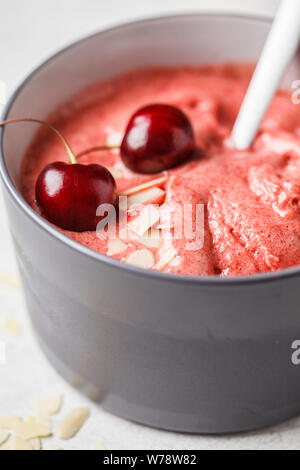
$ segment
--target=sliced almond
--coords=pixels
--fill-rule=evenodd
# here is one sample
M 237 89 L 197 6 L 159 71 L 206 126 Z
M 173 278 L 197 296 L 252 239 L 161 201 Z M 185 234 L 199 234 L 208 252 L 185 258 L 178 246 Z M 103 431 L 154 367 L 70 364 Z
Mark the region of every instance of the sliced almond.
M 39 438 L 33 438 L 35 439 L 28 440 L 29 444 L 32 446 L 33 450 L 41 450 L 41 442 Z
M 138 235 L 127 227 L 121 231 L 120 232 L 120 237 L 127 242 L 130 241 L 137 241 L 141 238 Z
M 13 430 L 16 425 L 21 422 L 20 418 L 13 416 L 8 416 L 6 417 L 0 417 L 0 429 L 4 429 Z
M 5 443 L 8 439 L 10 434 L 9 433 L 9 432 L 4 430 L 0 430 L 0 446 Z
M 28 440 L 33 439 L 39 437 L 48 437 L 52 434 L 51 427 L 40 422 L 37 418 L 32 416 L 28 416 L 22 421 L 21 421 L 12 428 L 16 435 L 23 439 Z
M 143 237 L 139 239 L 140 243 L 145 246 L 149 248 L 159 248 L 161 243 L 161 230 L 154 227 L 152 227 L 147 233 L 143 235 Z
M 16 276 L 12 274 L 4 273 L 0 273 L 0 284 L 2 284 L 6 286 L 7 287 L 19 289 L 21 286 L 21 282 L 18 276 Z
M 176 256 L 169 264 L 170 267 L 176 267 L 180 265 L 182 261 L 182 259 L 178 256 Z
M 165 251 L 162 255 L 159 261 L 156 266 L 157 271 L 158 270 L 161 270 L 165 268 L 170 262 L 172 262 L 177 255 L 177 251 L 173 248 L 175 247 L 171 247 Z
M 160 247 L 161 239 L 161 230 L 156 228 L 157 227 L 153 227 L 149 230 L 141 237 L 131 230 L 127 230 L 120 233 L 120 237 L 121 235 L 127 242 L 130 241 L 134 241 L 141 244 L 148 248 L 158 248 Z
M 92 450 L 106 450 L 106 447 L 100 442 L 96 443 L 91 449 Z
M 150 205 L 145 207 L 139 215 L 128 224 L 129 229 L 134 231 L 137 235 L 142 236 L 153 226 L 159 222 L 160 218 L 160 213 L 158 209 L 154 205 Z
M 128 201 L 127 201 L 129 209 L 136 205 L 145 204 L 160 204 L 164 201 L 165 192 L 161 189 L 159 187 L 155 186 L 155 187 L 150 188 L 140 192 L 132 195 L 128 197 Z
M 9 316 L 8 316 L 3 320 L 2 325 L 2 329 L 4 333 L 10 336 L 16 337 L 19 336 L 20 332 L 21 329 L 19 324 L 13 317 Z
M 109 167 L 107 168 L 112 175 L 115 179 L 119 179 L 123 177 L 123 173 L 119 170 L 113 167 Z
M 155 260 L 153 255 L 151 251 L 145 249 L 143 250 L 138 250 L 132 253 L 128 258 L 126 262 L 134 266 L 147 269 L 151 269 L 154 265 L 155 264 Z
M 56 395 L 51 395 L 37 401 L 37 408 L 39 415 L 46 416 L 54 415 L 58 413 L 60 411 L 62 404 L 63 400 L 63 396 L 60 394 L 54 394 Z
M 46 427 L 51 428 L 52 428 L 52 424 L 51 420 L 49 416 L 41 415 L 42 414 L 38 414 L 34 416 L 34 418 L 36 421 L 38 423 Z
M 107 251 L 108 256 L 111 256 L 119 254 L 123 252 L 127 249 L 127 246 L 122 240 L 118 239 L 112 239 L 108 241 L 108 253 Z
M 151 180 L 142 184 L 128 189 L 124 191 L 119 195 L 123 196 L 130 196 L 153 187 L 162 185 L 167 181 L 168 177 L 166 176 L 162 176 L 162 177 Z
M 22 451 L 26 450 L 27 451 L 34 450 L 31 444 L 27 441 L 19 437 L 14 436 L 16 437 L 10 437 L 8 441 L 1 447 L 0 446 L 0 450 L 6 450 L 13 451 L 17 450 L 18 451 Z
M 58 424 L 55 434 L 60 439 L 69 439 L 73 437 L 81 428 L 90 415 L 90 410 L 87 408 L 77 408 L 68 413 L 62 421 Z
M 46 449 L 44 450 L 51 451 L 57 451 L 62 450 L 62 448 L 54 444 L 48 444 Z
M 123 134 L 122 132 L 112 131 L 108 134 L 106 142 L 108 146 L 115 147 L 120 147 L 123 139 Z M 118 153 L 119 151 L 119 149 L 114 149 L 112 150 L 114 153 Z

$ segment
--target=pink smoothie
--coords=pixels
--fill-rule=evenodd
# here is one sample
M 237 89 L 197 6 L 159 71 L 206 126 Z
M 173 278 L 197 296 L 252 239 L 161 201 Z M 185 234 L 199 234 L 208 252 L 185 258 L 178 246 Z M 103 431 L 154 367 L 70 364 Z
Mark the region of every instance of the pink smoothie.
M 81 163 L 98 163 L 108 167 L 116 179 L 118 190 L 122 192 L 139 184 L 165 176 L 162 180 L 154 184 L 154 199 L 141 203 L 139 199 L 128 209 L 128 230 L 119 230 L 117 240 L 111 240 L 110 233 L 105 232 L 99 237 L 96 232 L 73 233 L 65 232 L 68 236 L 92 249 L 125 262 L 146 268 L 180 274 L 233 276 L 275 271 L 300 264 L 300 108 L 292 103 L 291 96 L 284 92 L 278 93 L 263 123 L 252 148 L 245 153 L 230 148 L 229 136 L 252 73 L 252 67 L 247 65 L 224 65 L 220 66 L 189 68 L 157 68 L 135 71 L 88 88 L 70 102 L 62 105 L 50 118 L 68 140 L 74 152 L 78 153 L 87 148 L 117 141 L 123 134 L 130 116 L 139 108 L 147 104 L 162 103 L 178 106 L 188 115 L 193 125 L 199 150 L 191 160 L 177 168 L 159 175 L 141 175 L 133 173 L 123 165 L 118 151 L 96 152 L 82 157 Z M 22 193 L 30 205 L 38 212 L 35 198 L 35 184 L 40 171 L 52 161 L 69 161 L 64 146 L 50 131 L 41 128 L 24 157 L 22 176 Z M 187 241 L 193 243 L 193 249 L 187 249 L 186 237 L 174 237 L 174 224 L 165 224 L 163 214 L 169 209 L 178 219 L 181 208 L 187 204 L 191 206 L 190 218 L 195 219 L 195 206 L 203 206 L 203 237 L 199 243 L 196 230 Z M 158 219 L 154 217 L 151 229 L 155 237 L 136 229 L 134 222 L 143 212 L 150 202 L 157 204 Z

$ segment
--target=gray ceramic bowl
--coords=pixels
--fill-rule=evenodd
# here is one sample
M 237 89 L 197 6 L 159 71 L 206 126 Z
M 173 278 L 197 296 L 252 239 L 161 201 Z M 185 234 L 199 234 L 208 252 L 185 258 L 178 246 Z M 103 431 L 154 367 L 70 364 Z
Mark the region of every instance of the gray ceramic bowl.
M 85 392 L 100 400 L 104 408 L 118 415 L 153 426 L 180 431 L 208 433 L 219 433 L 247 430 L 272 424 L 300 413 L 300 370 L 291 364 L 291 343 L 300 336 L 300 267 L 273 274 L 231 279 L 178 277 L 134 268 L 91 251 L 61 234 L 35 213 L 24 201 L 18 192 L 21 158 L 35 131 L 34 126 L 22 124 L 6 128 L 2 133 L 1 173 L 11 229 L 33 326 L 43 351 L 64 377 Z M 5 118 L 28 115 L 43 119 L 58 105 L 86 85 L 133 67 L 157 64 L 194 64 L 233 60 L 257 60 L 270 25 L 269 21 L 243 17 L 195 15 L 150 20 L 122 26 L 87 38 L 61 52 L 37 69 L 14 94 L 5 112 Z M 300 74 L 299 60 L 291 67 L 289 83 Z

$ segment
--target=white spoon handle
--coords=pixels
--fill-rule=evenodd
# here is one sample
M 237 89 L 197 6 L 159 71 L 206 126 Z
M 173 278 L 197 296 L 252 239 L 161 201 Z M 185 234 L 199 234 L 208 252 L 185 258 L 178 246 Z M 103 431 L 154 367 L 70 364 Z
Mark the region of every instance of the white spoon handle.
M 300 38 L 300 0 L 282 0 L 271 30 L 244 101 L 232 133 L 233 142 L 236 148 L 241 150 L 246 149 L 250 146 L 257 132 L 263 118 L 278 88 L 284 73 L 286 69 L 296 52 Z

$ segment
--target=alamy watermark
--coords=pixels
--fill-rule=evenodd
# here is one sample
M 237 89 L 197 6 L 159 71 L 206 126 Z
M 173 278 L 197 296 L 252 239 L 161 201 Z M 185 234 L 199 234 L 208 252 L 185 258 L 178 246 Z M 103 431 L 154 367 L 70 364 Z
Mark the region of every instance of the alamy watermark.
M 294 91 L 292 95 L 292 100 L 293 104 L 299 105 L 300 103 L 300 80 L 295 80 L 292 84 L 292 88 Z
M 196 251 L 200 250 L 204 247 L 205 235 L 205 205 L 201 203 L 197 204 L 168 204 L 161 206 L 158 204 L 143 204 L 128 208 L 128 198 L 122 195 L 119 199 L 118 210 L 114 205 L 108 204 L 103 204 L 98 207 L 96 215 L 99 220 L 96 231 L 96 235 L 100 240 L 108 238 L 112 240 L 120 238 L 124 240 L 131 239 L 134 232 L 136 239 L 143 238 L 147 232 L 147 239 L 154 240 L 159 237 L 158 233 L 161 232 L 165 241 L 171 240 L 184 241 L 184 251 Z
M 299 366 L 300 364 L 300 340 L 296 340 L 292 343 L 291 348 L 293 352 L 292 351 L 291 361 L 294 366 Z

